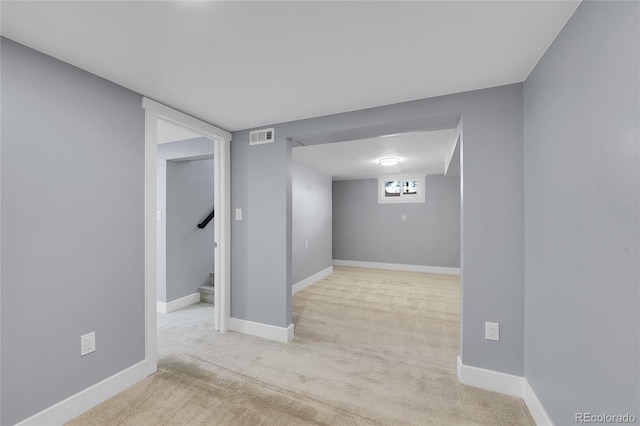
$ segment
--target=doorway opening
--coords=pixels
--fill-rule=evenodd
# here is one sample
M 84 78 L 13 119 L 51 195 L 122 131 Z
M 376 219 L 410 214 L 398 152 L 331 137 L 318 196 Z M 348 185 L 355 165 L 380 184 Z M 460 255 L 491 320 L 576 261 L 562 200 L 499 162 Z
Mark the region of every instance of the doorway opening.
M 215 222 L 214 195 L 214 141 L 210 139 L 178 127 L 164 120 L 158 120 L 157 175 L 157 295 L 158 313 L 170 313 L 200 301 L 214 305 L 214 293 L 215 265 L 214 258 L 214 226 Z M 209 319 L 213 321 L 214 315 Z
M 420 295 L 425 306 L 435 306 L 435 300 L 447 304 L 447 312 L 430 312 L 429 315 L 443 315 L 459 324 L 461 308 L 460 286 L 461 260 L 461 208 L 462 202 L 460 157 L 461 143 L 461 117 L 453 117 L 444 125 L 433 125 L 427 121 L 402 129 L 396 125 L 391 131 L 378 128 L 357 129 L 343 136 L 334 134 L 310 134 L 289 137 L 291 146 L 292 228 L 291 238 L 292 294 L 328 276 L 335 266 L 341 278 L 345 268 L 363 268 L 388 271 L 390 280 L 394 275 L 391 270 L 414 273 L 418 272 L 435 274 L 456 284 L 443 289 L 451 298 L 441 301 L 435 296 Z M 299 311 L 292 308 L 292 319 L 297 329 L 301 325 Z M 448 358 L 454 358 L 457 353 L 457 343 L 449 345 Z M 298 295 L 297 306 L 313 295 L 314 289 L 308 294 Z M 396 159 L 391 166 L 384 165 L 382 159 Z M 314 182 L 322 183 L 313 187 L 312 195 L 307 192 Z M 388 307 L 384 299 L 379 299 L 380 306 Z M 319 194 L 325 194 L 328 201 L 319 198 Z
M 212 254 L 215 271 L 216 288 L 214 295 L 213 323 L 216 331 L 223 332 L 228 329 L 230 310 L 230 219 L 229 215 L 230 191 L 230 161 L 229 157 L 231 134 L 214 126 L 144 97 L 142 107 L 145 109 L 145 339 L 145 359 L 153 372 L 157 369 L 157 324 L 159 268 L 162 261 L 158 235 L 158 224 L 165 212 L 158 211 L 158 172 L 159 144 L 167 141 L 167 134 L 161 135 L 159 129 L 166 125 L 183 136 L 168 136 L 185 140 L 184 135 L 189 135 L 204 144 L 212 144 L 212 153 L 200 153 L 182 154 L 173 160 L 187 160 L 192 162 L 213 159 L 213 203 L 211 207 L 215 206 L 215 218 L 207 226 L 213 226 Z M 210 212 L 197 212 L 206 217 Z M 168 304 L 165 284 L 165 304 Z

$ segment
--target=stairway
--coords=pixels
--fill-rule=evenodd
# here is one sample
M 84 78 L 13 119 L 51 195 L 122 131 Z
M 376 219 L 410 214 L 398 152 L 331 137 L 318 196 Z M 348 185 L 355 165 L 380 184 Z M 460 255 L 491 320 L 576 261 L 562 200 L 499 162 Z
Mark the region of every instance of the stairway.
M 205 303 L 214 304 L 214 272 L 210 272 L 210 276 L 211 284 L 206 285 L 199 287 L 200 298 L 200 302 Z

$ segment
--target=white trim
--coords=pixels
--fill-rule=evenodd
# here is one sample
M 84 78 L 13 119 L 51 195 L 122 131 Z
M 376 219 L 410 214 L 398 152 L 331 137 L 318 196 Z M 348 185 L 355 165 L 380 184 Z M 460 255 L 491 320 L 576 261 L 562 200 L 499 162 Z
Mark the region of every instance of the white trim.
M 480 368 L 463 365 L 459 355 L 457 358 L 457 372 L 459 380 L 461 383 L 505 394 L 521 398 L 523 399 L 537 426 L 554 426 L 546 411 L 525 377 L 517 376 Z
M 287 331 L 287 342 L 289 342 L 293 340 L 294 339 L 295 331 L 295 327 L 293 323 L 286 329 Z
M 523 398 L 534 420 L 538 426 L 553 426 L 553 423 L 547 413 L 542 404 L 539 400 L 537 396 L 526 378 L 524 378 L 523 391 Z
M 145 342 L 145 358 L 152 366 L 152 372 L 157 371 L 157 268 L 156 250 L 157 238 L 157 201 L 156 186 L 157 178 L 156 174 L 157 164 L 157 115 L 148 109 L 145 113 L 145 209 L 144 217 L 145 241 Z M 142 98 L 142 107 L 145 108 L 145 98 Z
M 224 132 L 229 136 L 214 145 L 214 205 L 219 207 L 216 213 L 217 217 L 214 223 L 214 234 L 216 238 L 214 253 L 214 258 L 216 285 L 216 290 L 214 294 L 214 325 L 216 330 L 220 332 L 228 331 L 231 307 L 230 284 L 231 256 L 230 252 L 231 242 L 230 236 L 231 222 L 230 196 L 231 190 L 230 153 L 231 133 Z M 221 307 L 221 309 L 215 309 L 215 305 Z
M 460 268 L 417 265 L 401 264 L 397 264 L 373 262 L 355 261 L 334 259 L 332 262 L 334 266 L 345 266 L 365 268 L 376 269 L 396 270 L 405 271 L 455 275 L 460 275 Z
M 314 274 L 313 275 L 302 280 L 292 286 L 292 295 L 315 283 L 316 282 L 325 278 L 333 273 L 333 266 L 330 266 Z
M 114 396 L 140 381 L 155 371 L 155 367 L 150 369 L 150 363 L 146 360 L 138 363 L 80 392 L 34 415 L 24 420 L 17 424 L 18 426 L 37 425 L 45 425 L 64 424 L 90 409 Z
M 501 393 L 522 398 L 523 390 L 523 377 L 503 373 L 485 369 L 463 365 L 459 356 L 457 357 L 458 366 L 458 376 L 461 383 Z
M 200 293 L 194 293 L 183 297 L 166 303 L 158 301 L 157 304 L 157 313 L 166 314 L 181 309 L 185 307 L 200 302 Z
M 145 295 L 146 317 L 145 333 L 146 339 L 146 357 L 156 364 L 157 350 L 156 343 L 157 339 L 156 318 L 157 305 L 156 298 L 156 174 L 157 140 L 157 122 L 159 118 L 198 133 L 214 141 L 214 205 L 218 206 L 214 223 L 214 233 L 217 247 L 214 251 L 216 270 L 216 291 L 214 297 L 214 325 L 216 330 L 223 332 L 227 330 L 230 311 L 230 215 L 229 209 L 230 191 L 230 148 L 231 134 L 219 128 L 147 98 L 142 98 L 142 106 L 145 111 Z
M 234 318 L 230 318 L 229 323 L 229 329 L 235 331 L 246 334 L 286 343 L 293 340 L 294 332 L 294 324 L 291 324 L 288 328 L 281 327 Z

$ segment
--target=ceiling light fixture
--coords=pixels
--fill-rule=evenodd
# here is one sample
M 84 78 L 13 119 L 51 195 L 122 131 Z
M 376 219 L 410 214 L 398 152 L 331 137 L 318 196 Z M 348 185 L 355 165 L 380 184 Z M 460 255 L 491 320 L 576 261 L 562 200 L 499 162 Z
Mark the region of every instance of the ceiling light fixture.
M 393 166 L 398 164 L 399 162 L 399 158 L 391 157 L 387 158 L 382 158 L 379 160 L 379 164 L 383 166 Z

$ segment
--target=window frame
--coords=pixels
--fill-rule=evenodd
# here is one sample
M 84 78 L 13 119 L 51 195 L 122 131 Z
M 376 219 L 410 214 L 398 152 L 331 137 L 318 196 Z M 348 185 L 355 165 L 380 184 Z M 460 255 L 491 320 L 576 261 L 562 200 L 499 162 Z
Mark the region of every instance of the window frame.
M 384 176 L 378 177 L 378 203 L 381 204 L 416 203 L 425 203 L 425 197 L 426 175 L 399 175 L 397 176 Z M 413 181 L 417 181 L 416 190 L 416 194 L 403 194 L 401 191 L 399 196 L 389 197 L 385 196 L 385 183 L 392 181 L 404 182 Z

